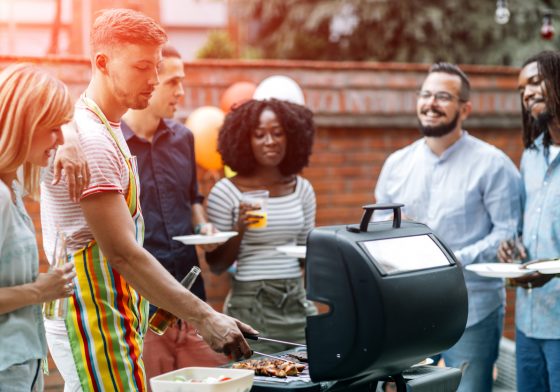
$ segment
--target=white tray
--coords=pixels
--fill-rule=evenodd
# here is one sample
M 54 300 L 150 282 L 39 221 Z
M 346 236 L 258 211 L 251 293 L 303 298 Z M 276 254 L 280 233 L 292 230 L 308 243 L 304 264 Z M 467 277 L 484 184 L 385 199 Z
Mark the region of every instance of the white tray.
M 238 369 L 216 368 L 194 367 L 187 367 L 157 376 L 150 379 L 150 384 L 153 392 L 250 392 L 253 383 L 254 375 L 254 370 Z M 223 375 L 232 379 L 214 384 L 194 383 L 181 382 L 181 378 L 190 379 L 196 379 L 200 380 L 209 377 L 213 377 L 217 378 Z
M 531 273 L 531 271 L 526 269 L 520 269 L 521 264 L 493 263 L 480 263 L 478 264 L 471 264 L 466 266 L 465 268 L 470 271 L 474 272 L 481 276 L 495 278 L 515 278 L 520 277 L 528 273 Z
M 527 269 L 533 271 L 537 271 L 542 274 L 555 274 L 560 273 L 560 258 L 555 260 L 548 260 L 534 263 L 527 266 Z
M 299 258 L 305 258 L 306 256 L 306 246 L 291 246 L 285 245 L 287 246 L 280 246 L 275 249 L 278 250 L 278 251 L 284 253 L 289 256 Z
M 215 234 L 211 235 L 206 235 L 200 234 L 192 235 L 178 236 L 172 237 L 173 239 L 181 242 L 184 244 L 189 245 L 210 244 L 221 243 L 225 242 L 230 238 L 239 234 L 235 231 L 229 231 L 227 232 L 219 232 Z

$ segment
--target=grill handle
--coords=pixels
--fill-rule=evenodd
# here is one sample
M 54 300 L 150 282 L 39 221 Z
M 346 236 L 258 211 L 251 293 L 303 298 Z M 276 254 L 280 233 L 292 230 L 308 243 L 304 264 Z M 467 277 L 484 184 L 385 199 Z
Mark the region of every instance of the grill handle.
M 393 209 L 393 221 L 392 228 L 401 228 L 401 208 L 405 205 L 401 203 L 379 203 L 377 204 L 372 204 L 363 206 L 364 212 L 358 229 L 356 226 L 349 226 L 348 230 L 352 232 L 367 232 L 370 221 L 375 210 L 384 210 Z

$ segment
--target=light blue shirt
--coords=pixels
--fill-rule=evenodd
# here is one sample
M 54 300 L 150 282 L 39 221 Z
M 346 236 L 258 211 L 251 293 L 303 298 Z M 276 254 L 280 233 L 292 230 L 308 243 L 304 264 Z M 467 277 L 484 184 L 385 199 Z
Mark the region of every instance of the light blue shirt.
M 26 211 L 22 202 L 20 189 L 16 189 L 16 205 L 12 202 L 9 190 L 5 183 L 0 180 L 0 287 L 8 287 L 33 282 L 38 276 L 38 253 L 34 230 L 32 222 Z M 0 371 L 4 370 L 15 364 L 22 363 L 32 359 L 46 358 L 46 344 L 41 305 L 31 305 L 0 315 Z
M 543 149 L 542 136 L 535 141 L 536 149 L 526 149 L 523 154 L 521 164 L 521 172 L 524 183 L 526 196 L 524 213 L 523 240 L 529 259 L 544 258 L 555 258 L 560 257 L 560 168 L 560 154 L 550 163 L 548 157 L 548 150 Z M 524 334 L 532 338 L 549 339 L 560 339 L 560 279 L 554 278 L 543 286 L 529 290 L 518 288 L 516 298 L 516 325 Z
M 428 225 L 439 238 L 444 241 L 464 266 L 474 263 L 497 262 L 496 252 L 500 242 L 511 236 L 515 223 L 521 214 L 521 179 L 516 167 L 504 153 L 489 144 L 471 136 L 464 130 L 460 139 L 451 146 L 439 157 L 434 154 L 423 139 L 391 154 L 385 162 L 376 186 L 375 196 L 378 203 L 394 202 L 406 204 L 402 212 L 412 219 Z M 481 321 L 505 302 L 504 280 L 481 277 L 470 271 L 463 270 L 467 287 L 469 303 L 467 328 Z

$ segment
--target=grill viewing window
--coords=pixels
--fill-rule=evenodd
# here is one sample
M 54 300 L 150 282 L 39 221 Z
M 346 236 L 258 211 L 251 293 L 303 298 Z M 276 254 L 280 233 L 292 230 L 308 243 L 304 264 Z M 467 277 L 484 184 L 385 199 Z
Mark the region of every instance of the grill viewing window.
M 451 263 L 431 237 L 427 235 L 411 236 L 360 242 L 371 256 L 374 263 L 380 270 L 384 274 L 394 274 L 402 272 L 419 270 L 430 268 L 450 265 Z

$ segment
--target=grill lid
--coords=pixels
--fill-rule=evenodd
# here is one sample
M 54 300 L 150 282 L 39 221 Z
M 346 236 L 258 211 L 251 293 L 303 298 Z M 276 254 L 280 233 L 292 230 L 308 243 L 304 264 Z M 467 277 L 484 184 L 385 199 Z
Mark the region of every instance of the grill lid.
M 468 308 L 467 294 L 462 271 L 452 252 L 432 232 L 426 225 L 413 222 L 401 222 L 401 204 L 366 205 L 360 225 L 322 227 L 312 230 L 307 241 L 306 278 L 308 299 L 329 305 L 329 312 L 307 318 L 306 337 L 311 379 L 315 381 L 346 379 L 357 377 L 380 377 L 397 374 L 430 355 L 446 350 L 460 338 L 465 328 Z M 393 221 L 370 223 L 373 211 L 393 209 Z

